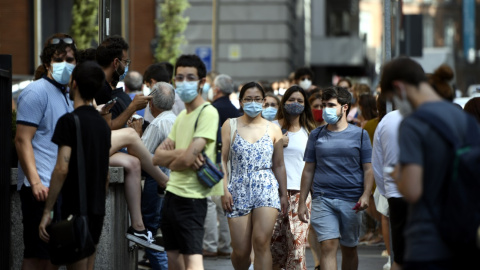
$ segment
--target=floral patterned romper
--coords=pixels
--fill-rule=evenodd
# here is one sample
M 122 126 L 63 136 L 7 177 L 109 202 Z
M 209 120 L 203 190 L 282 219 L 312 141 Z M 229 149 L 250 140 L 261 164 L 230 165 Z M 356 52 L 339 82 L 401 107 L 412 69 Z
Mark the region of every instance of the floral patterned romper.
M 228 189 L 232 196 L 233 200 L 232 212 L 227 213 L 227 217 L 231 218 L 243 216 L 249 214 L 253 209 L 261 207 L 271 207 L 280 210 L 279 187 L 278 183 L 271 169 L 274 146 L 272 140 L 268 134 L 268 124 L 266 132 L 259 140 L 252 144 L 244 139 L 237 133 L 230 148 L 231 156 L 231 177 L 228 185 Z

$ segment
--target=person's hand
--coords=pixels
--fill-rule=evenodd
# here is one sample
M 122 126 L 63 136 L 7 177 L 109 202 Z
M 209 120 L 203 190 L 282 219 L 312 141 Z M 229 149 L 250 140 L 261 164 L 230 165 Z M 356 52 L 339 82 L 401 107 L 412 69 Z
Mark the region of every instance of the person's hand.
M 199 170 L 202 165 L 205 164 L 205 160 L 202 153 L 201 153 L 197 155 L 197 157 L 191 167 L 192 169 L 196 171 Z
M 354 209 L 357 214 L 360 211 L 362 211 L 368 208 L 369 204 L 369 197 L 365 195 L 362 195 L 357 203 L 359 206 L 358 207 Z
M 226 187 L 224 190 L 224 194 L 222 197 L 221 195 L 222 207 L 225 212 L 232 212 L 233 203 L 233 199 L 231 194 Z
M 39 183 L 36 183 L 31 186 L 33 195 L 37 201 L 46 201 L 48 194 L 49 189 L 48 188 L 44 186 L 42 182 L 37 182 Z
M 171 140 L 164 140 L 160 146 L 158 147 L 162 150 L 166 150 L 168 151 L 175 150 L 175 143 Z
M 44 212 L 39 226 L 39 236 L 43 241 L 48 243 L 49 241 L 49 235 L 46 230 L 46 228 L 51 222 L 51 220 L 50 213 L 46 212 Z
M 103 115 L 109 114 L 111 109 L 112 109 L 116 102 L 117 101 L 113 100 L 114 101 L 109 104 L 101 104 L 96 107 L 96 108 L 102 116 Z
M 140 119 L 132 119 L 130 122 L 130 119 L 127 123 L 127 126 L 132 128 L 140 135 L 142 132 L 142 120 Z
M 297 214 L 301 222 L 308 223 L 309 217 L 308 210 L 306 206 L 305 202 L 299 202 L 298 208 L 297 210 Z
M 286 131 L 282 138 L 283 138 L 283 147 L 287 147 L 289 142 L 288 131 Z
M 153 99 L 153 96 L 145 96 L 142 94 L 136 94 L 130 105 L 134 107 L 136 111 L 144 109 L 147 105 L 149 101 L 149 100 Z
M 289 207 L 287 196 L 286 194 L 281 196 L 280 197 L 281 211 L 283 215 L 286 215 L 288 212 L 288 205 Z

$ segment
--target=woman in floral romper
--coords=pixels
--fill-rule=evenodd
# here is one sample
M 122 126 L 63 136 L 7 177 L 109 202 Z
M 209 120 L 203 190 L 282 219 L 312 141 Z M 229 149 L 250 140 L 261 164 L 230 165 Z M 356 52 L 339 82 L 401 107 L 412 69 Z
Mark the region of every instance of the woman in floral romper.
M 239 118 L 227 120 L 222 127 L 222 158 L 224 169 L 227 173 L 224 182 L 224 196 L 222 196 L 222 205 L 227 214 L 231 236 L 232 251 L 231 258 L 234 269 L 248 269 L 250 265 L 250 254 L 252 246 L 255 254 L 254 269 L 272 269 L 272 258 L 270 250 L 270 242 L 276 218 L 280 209 L 286 214 L 287 208 L 286 183 L 286 174 L 283 156 L 283 142 L 280 128 L 261 117 L 262 107 L 265 97 L 264 90 L 259 84 L 252 82 L 244 85 L 240 92 L 240 103 L 245 114 Z M 233 137 L 230 131 L 234 130 Z M 227 167 L 228 160 L 231 165 Z

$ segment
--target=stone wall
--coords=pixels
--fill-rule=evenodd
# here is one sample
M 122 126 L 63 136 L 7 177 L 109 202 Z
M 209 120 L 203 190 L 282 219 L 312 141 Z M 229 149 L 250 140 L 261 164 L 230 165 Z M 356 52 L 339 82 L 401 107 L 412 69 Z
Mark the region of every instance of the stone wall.
M 125 234 L 129 224 L 129 219 L 126 202 L 124 194 L 124 181 L 123 168 L 110 167 L 110 184 L 106 199 L 106 213 L 101 238 L 97 250 L 95 265 L 95 269 L 137 269 L 136 263 L 137 261 L 137 250 L 129 251 L 129 242 L 125 239 Z M 10 251 L 11 269 L 21 269 L 24 248 L 23 241 L 23 230 L 21 204 L 19 194 L 16 189 L 17 181 L 17 169 L 12 167 L 11 174 L 11 244 Z

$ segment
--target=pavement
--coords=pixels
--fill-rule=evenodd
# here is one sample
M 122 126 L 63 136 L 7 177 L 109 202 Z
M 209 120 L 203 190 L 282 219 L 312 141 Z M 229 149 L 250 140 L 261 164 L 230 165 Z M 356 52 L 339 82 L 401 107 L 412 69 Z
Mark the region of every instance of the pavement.
M 383 270 L 383 265 L 387 262 L 388 258 L 381 255 L 383 250 L 385 250 L 385 247 L 384 243 L 379 245 L 358 245 L 359 265 L 358 270 Z M 204 258 L 204 270 L 232 270 L 234 269 L 229 258 Z M 315 266 L 311 250 L 307 248 L 306 252 L 307 262 L 307 269 L 312 269 L 313 270 Z M 341 269 L 341 252 L 339 251 L 337 255 L 338 269 Z M 141 259 L 143 255 L 139 250 L 139 258 Z M 149 269 L 144 267 L 138 269 Z

